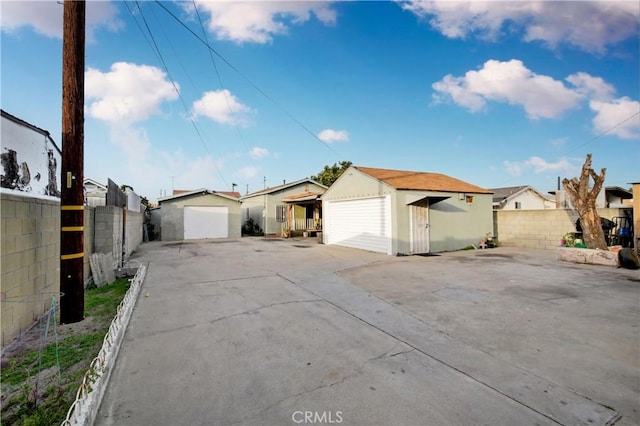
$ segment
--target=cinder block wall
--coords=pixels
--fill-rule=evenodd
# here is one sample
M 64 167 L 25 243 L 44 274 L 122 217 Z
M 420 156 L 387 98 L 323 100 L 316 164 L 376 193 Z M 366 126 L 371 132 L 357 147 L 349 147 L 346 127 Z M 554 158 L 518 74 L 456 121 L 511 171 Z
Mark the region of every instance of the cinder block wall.
M 126 257 L 129 257 L 134 250 L 143 242 L 143 231 L 144 213 L 138 212 L 126 211 L 126 221 L 125 225 L 126 229 L 125 248 Z
M 94 253 L 112 253 L 114 261 L 114 268 L 121 266 L 122 256 L 122 242 L 123 238 L 122 231 L 122 219 L 123 221 L 122 209 L 114 206 L 97 206 L 95 210 L 94 235 Z
M 1 240 L 0 245 L 0 317 L 1 343 L 3 347 L 32 324 L 49 309 L 52 295 L 59 303 L 60 229 L 60 201 L 26 197 L 4 193 L 0 193 Z M 84 216 L 84 269 L 83 274 L 85 283 L 91 273 L 89 258 L 94 251 L 113 252 L 121 257 L 122 227 L 122 209 L 109 206 L 102 206 L 97 208 L 85 207 Z M 128 249 L 129 255 L 142 241 L 142 231 L 143 213 L 128 213 L 127 236 L 129 240 Z
M 564 209 L 547 209 L 545 210 L 504 210 L 494 211 L 494 233 L 497 237 L 499 245 L 504 246 L 546 249 L 556 249 L 560 244 L 560 240 L 565 233 L 575 231 L 575 223 L 579 216 L 576 210 Z M 601 217 L 608 218 L 624 215 L 620 209 L 598 209 L 598 213 Z
M 90 257 L 94 250 L 94 231 L 95 209 L 94 207 L 85 206 L 84 215 L 84 251 L 83 274 L 85 284 L 91 275 L 90 262 Z
M 60 223 L 60 205 L 58 201 L 25 197 L 1 193 L 0 198 L 1 232 L 0 263 L 0 272 L 1 342 L 3 346 L 28 327 L 49 308 L 52 295 L 59 301 Z

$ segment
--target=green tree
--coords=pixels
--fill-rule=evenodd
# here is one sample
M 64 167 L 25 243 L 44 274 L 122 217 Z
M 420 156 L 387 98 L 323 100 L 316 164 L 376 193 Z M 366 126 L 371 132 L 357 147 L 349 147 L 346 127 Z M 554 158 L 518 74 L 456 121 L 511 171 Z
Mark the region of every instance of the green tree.
M 325 165 L 323 170 L 316 175 L 312 175 L 311 179 L 326 186 L 331 186 L 341 175 L 344 171 L 352 165 L 352 161 L 340 161 L 339 163 L 335 163 L 331 166 Z

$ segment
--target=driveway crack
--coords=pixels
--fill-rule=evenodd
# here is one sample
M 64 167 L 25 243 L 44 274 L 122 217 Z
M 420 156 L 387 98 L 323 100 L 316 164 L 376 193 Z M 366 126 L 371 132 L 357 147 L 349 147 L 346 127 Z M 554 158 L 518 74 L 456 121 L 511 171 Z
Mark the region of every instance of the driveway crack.
M 322 299 L 305 299 L 303 300 L 295 300 L 282 302 L 278 302 L 266 305 L 263 305 L 240 312 L 213 319 L 208 321 L 192 323 L 178 327 L 162 330 L 141 336 L 142 337 L 148 337 L 170 333 L 194 327 L 203 324 L 214 324 L 218 322 L 237 317 L 247 315 L 255 315 L 265 309 L 283 305 L 302 303 L 312 303 L 325 301 Z
M 321 384 L 311 389 L 307 389 L 293 395 L 284 397 L 262 409 L 257 413 L 249 417 L 241 419 L 235 422 L 229 424 L 229 426 L 237 425 L 248 422 L 261 416 L 273 408 L 291 399 L 296 399 L 296 400 L 304 395 L 312 393 L 322 389 L 331 388 L 342 384 L 348 380 L 358 376 L 361 374 L 366 365 L 374 362 L 380 359 L 393 357 L 414 351 L 416 349 L 411 349 L 393 353 L 390 354 L 388 350 L 381 354 L 363 361 L 360 365 L 351 370 L 351 372 L 345 375 L 340 379 L 331 383 Z

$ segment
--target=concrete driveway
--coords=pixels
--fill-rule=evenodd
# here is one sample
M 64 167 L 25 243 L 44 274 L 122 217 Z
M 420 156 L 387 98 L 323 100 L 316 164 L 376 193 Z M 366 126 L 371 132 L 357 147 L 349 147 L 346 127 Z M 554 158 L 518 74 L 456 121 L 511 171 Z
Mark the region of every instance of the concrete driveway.
M 96 421 L 101 425 L 281 425 L 312 424 L 379 425 L 558 424 L 573 425 L 640 424 L 640 275 L 638 271 L 558 263 L 553 252 L 500 249 L 451 253 L 429 257 L 394 257 L 317 244 L 310 240 L 271 240 L 247 238 L 236 241 L 166 242 L 149 243 L 138 248 L 137 259 L 149 264 L 147 276 Z

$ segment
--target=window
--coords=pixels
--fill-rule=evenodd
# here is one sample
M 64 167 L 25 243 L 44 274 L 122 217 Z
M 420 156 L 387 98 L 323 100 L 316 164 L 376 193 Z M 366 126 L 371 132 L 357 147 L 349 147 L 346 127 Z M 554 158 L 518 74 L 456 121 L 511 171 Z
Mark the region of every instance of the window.
M 284 205 L 277 205 L 276 208 L 276 221 L 279 222 L 285 222 L 287 221 L 286 214 L 286 206 Z
M 465 198 L 466 203 L 470 204 L 474 202 L 473 201 L 474 197 L 471 195 L 466 195 Z
M 515 204 L 515 209 L 521 209 L 521 202 L 516 201 Z

